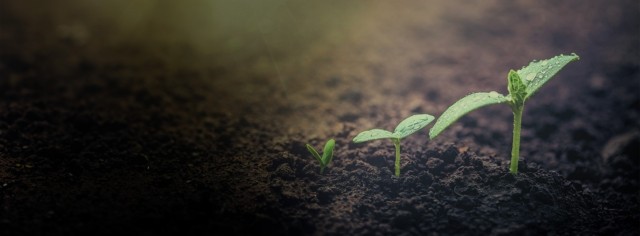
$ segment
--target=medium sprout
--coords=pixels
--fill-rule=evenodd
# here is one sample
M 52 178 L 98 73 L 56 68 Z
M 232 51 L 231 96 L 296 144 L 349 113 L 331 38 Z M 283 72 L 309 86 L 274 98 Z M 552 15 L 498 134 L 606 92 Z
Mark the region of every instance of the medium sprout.
M 420 115 L 414 115 L 407 118 L 398 124 L 393 133 L 385 130 L 379 129 L 373 129 L 359 133 L 353 140 L 354 143 L 360 143 L 373 140 L 382 139 L 390 139 L 393 143 L 395 147 L 395 175 L 398 176 L 400 175 L 400 140 L 414 133 L 423 128 L 430 123 L 435 119 L 433 116 L 426 114 L 422 114 Z

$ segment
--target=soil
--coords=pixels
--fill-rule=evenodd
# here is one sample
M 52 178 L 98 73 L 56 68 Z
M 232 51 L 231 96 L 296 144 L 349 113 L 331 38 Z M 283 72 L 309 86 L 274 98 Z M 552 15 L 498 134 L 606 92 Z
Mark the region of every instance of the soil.
M 635 1 L 493 1 L 429 1 L 346 3 L 339 1 L 316 3 L 274 1 L 239 16 L 217 15 L 223 19 L 236 19 L 243 31 L 202 22 L 211 17 L 205 1 L 188 1 L 177 6 L 165 3 L 130 10 L 124 2 L 57 1 L 53 3 L 0 1 L 0 235 L 232 234 L 317 235 L 557 235 L 640 235 L 640 5 Z M 390 129 L 410 114 L 426 113 L 439 116 L 448 106 L 468 93 L 494 90 L 505 94 L 508 69 L 518 69 L 533 60 L 576 52 L 582 59 L 570 64 L 525 104 L 520 166 L 517 176 L 508 173 L 511 144 L 512 115 L 508 106 L 491 106 L 470 113 L 433 140 L 428 140 L 425 130 L 402 140 L 401 176 L 393 176 L 394 149 L 389 140 L 355 144 L 350 141 L 358 132 L 373 128 Z M 336 138 L 335 158 L 322 175 L 318 164 L 304 146 L 308 143 L 320 149 L 329 138 Z

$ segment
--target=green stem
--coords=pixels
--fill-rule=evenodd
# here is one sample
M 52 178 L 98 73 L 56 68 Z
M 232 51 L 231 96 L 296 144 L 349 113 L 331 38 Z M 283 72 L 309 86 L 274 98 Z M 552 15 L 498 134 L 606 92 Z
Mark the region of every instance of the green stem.
M 320 175 L 321 173 L 322 175 L 325 168 L 325 166 L 323 165 L 321 165 L 320 171 Z
M 521 125 L 522 115 L 524 107 L 522 106 L 520 107 L 515 107 L 513 110 L 514 118 L 513 139 L 511 157 L 510 169 L 510 173 L 517 174 L 518 170 L 519 152 L 520 147 Z
M 400 140 L 398 139 L 392 139 L 395 147 L 395 153 L 396 157 L 395 162 L 395 174 L 398 178 L 400 175 Z

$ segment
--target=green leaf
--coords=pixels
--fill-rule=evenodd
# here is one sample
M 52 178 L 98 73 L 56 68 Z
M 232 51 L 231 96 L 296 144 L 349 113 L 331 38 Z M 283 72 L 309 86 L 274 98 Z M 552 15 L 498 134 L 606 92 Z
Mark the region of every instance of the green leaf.
M 322 160 L 319 154 L 318 153 L 311 145 L 307 144 L 306 143 L 306 147 L 308 150 L 316 159 L 318 161 L 322 164 Z
M 322 158 L 323 162 L 322 162 L 325 166 L 330 162 L 333 157 L 333 151 L 335 144 L 335 140 L 333 139 L 331 139 L 326 142 L 326 143 L 323 150 L 323 154 Z
M 478 108 L 488 105 L 503 103 L 507 102 L 511 99 L 507 97 L 494 91 L 490 92 L 474 93 L 466 96 L 455 103 L 448 108 L 438 119 L 435 124 L 431 129 L 429 133 L 430 138 L 433 139 L 438 135 L 445 129 L 457 120 L 464 115 Z
M 530 97 L 542 86 L 567 64 L 571 62 L 579 60 L 579 56 L 574 53 L 570 55 L 560 55 L 546 60 L 536 61 L 531 62 L 528 66 L 524 67 L 517 71 L 517 72 L 523 80 L 524 84 L 528 87 L 526 88 L 527 93 L 525 99 Z
M 435 119 L 433 116 L 426 114 L 422 114 L 418 115 L 414 115 L 407 118 L 398 124 L 398 125 L 395 129 L 393 134 L 396 138 L 401 139 L 406 137 L 410 135 L 423 128 L 430 123 Z
M 379 129 L 371 129 L 373 130 L 364 131 L 358 134 L 353 140 L 354 143 L 359 143 L 372 140 L 388 138 L 395 138 L 395 136 L 390 132 L 385 130 Z
M 526 89 L 527 88 L 524 84 L 517 72 L 516 72 L 512 70 L 511 69 L 508 75 L 508 86 L 509 94 L 513 100 L 514 103 L 518 106 L 522 106 L 524 103 L 527 94 Z

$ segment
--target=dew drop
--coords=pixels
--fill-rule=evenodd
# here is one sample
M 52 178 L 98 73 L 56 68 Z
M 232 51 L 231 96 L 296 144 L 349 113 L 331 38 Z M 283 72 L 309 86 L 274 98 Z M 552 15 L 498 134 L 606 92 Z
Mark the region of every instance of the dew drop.
M 545 61 L 541 61 L 541 64 L 544 65 L 542 66 L 547 65 L 548 61 L 549 60 L 543 60 Z
M 536 75 L 535 73 L 529 73 L 526 77 L 525 79 L 528 81 L 530 81 L 534 79 Z
M 491 91 L 489 94 L 489 97 L 492 98 L 496 98 L 500 97 L 500 94 L 495 91 Z

